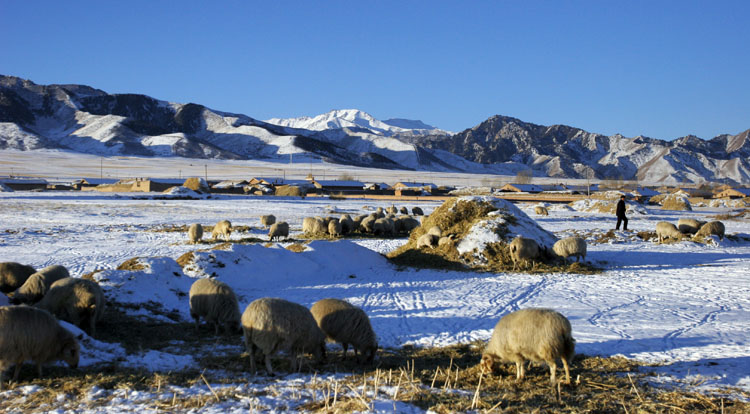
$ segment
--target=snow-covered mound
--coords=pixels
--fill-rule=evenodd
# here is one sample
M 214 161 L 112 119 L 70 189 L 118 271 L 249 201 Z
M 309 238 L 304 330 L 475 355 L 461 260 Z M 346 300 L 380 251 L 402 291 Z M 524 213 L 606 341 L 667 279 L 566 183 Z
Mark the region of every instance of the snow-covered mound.
M 618 201 L 613 199 L 582 199 L 568 204 L 569 207 L 576 211 L 595 213 L 612 214 L 613 216 L 616 212 L 616 208 Z M 632 201 L 626 201 L 626 214 L 635 214 L 644 215 L 648 214 L 647 210 L 640 204 Z
M 197 199 L 206 198 L 206 195 L 198 192 L 186 187 L 182 186 L 175 186 L 167 189 L 162 192 L 163 195 L 178 197 L 183 198 L 190 198 Z
M 513 264 L 507 251 L 507 245 L 517 236 L 533 239 L 542 247 L 550 249 L 557 239 L 552 233 L 542 228 L 538 223 L 509 201 L 488 196 L 467 196 L 448 200 L 423 220 L 422 225 L 413 231 L 407 244 L 387 255 L 398 263 L 432 267 L 438 266 L 467 266 L 471 268 L 501 270 L 511 268 Z M 435 226 L 441 229 L 442 237 L 450 239 L 434 248 L 427 247 L 417 248 L 417 240 Z

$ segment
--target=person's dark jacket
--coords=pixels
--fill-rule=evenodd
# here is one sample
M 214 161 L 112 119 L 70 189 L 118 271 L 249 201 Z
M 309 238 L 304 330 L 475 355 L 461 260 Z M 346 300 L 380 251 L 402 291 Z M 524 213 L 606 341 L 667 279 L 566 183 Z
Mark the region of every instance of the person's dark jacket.
M 624 200 L 620 200 L 617 204 L 616 211 L 616 216 L 619 217 L 625 217 L 626 209 L 625 201 Z

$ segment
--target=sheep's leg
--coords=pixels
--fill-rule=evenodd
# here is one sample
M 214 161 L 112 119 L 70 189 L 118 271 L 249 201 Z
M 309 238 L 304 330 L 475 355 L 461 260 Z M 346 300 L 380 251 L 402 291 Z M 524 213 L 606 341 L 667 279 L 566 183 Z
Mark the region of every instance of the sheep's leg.
M 565 373 L 565 384 L 569 384 L 571 383 L 569 369 L 569 363 L 567 359 L 563 358 L 562 361 Z
M 13 378 L 13 382 L 18 382 L 18 381 L 20 374 L 22 363 L 22 361 L 20 361 L 16 363 Z
M 348 345 L 347 343 L 342 343 L 343 351 L 343 360 L 346 360 L 347 357 Z
M 219 324 L 218 322 L 214 322 L 215 332 L 215 336 L 218 336 L 219 334 Z
M 557 366 L 555 361 L 547 361 L 548 366 L 549 364 L 550 372 L 550 382 L 554 385 L 556 382 L 556 370 Z
M 272 369 L 271 362 L 271 358 L 270 353 L 265 355 L 265 364 L 267 372 L 269 376 L 274 376 L 274 373 Z
M 246 331 L 244 337 L 246 349 L 249 355 L 250 359 L 250 365 L 251 371 L 254 375 L 256 372 L 255 357 L 254 353 L 255 355 L 254 349 L 255 351 L 255 345 L 251 342 L 249 333 L 247 332 Z
M 525 376 L 525 370 L 523 362 L 523 360 L 520 360 L 515 362 L 516 365 L 517 381 L 522 381 Z
M 191 315 L 194 319 L 196 333 L 199 333 L 199 316 L 197 315 Z
M 89 320 L 89 333 L 92 338 L 94 337 L 95 333 L 95 331 L 96 319 L 94 315 L 92 315 Z

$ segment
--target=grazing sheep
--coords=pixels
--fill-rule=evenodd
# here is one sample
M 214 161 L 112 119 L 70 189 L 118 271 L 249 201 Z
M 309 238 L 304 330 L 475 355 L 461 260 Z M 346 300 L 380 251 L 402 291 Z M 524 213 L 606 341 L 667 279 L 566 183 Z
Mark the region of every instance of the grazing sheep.
M 362 358 L 361 362 L 371 363 L 374 359 L 378 346 L 375 334 L 372 328 L 368 317 L 363 310 L 343 300 L 330 298 L 320 300 L 313 305 L 310 310 L 318 325 L 330 341 L 341 343 L 343 348 L 344 360 L 350 343 L 354 349 L 355 358 L 360 351 Z
M 431 234 L 439 238 L 440 237 L 442 236 L 442 231 L 439 226 L 432 226 L 427 232 L 427 234 Z
M 699 221 L 694 219 L 680 218 L 677 223 L 677 227 L 680 232 L 686 234 L 694 234 L 698 232 L 701 227 L 706 222 Z
M 376 219 L 379 218 L 384 218 L 385 216 L 384 211 L 382 207 L 378 207 L 374 213 Z
M 220 326 L 224 328 L 225 333 L 229 333 L 238 332 L 240 328 L 240 313 L 238 301 L 234 292 L 227 284 L 217 280 L 208 278 L 202 278 L 193 283 L 189 291 L 189 297 L 190 315 L 195 321 L 196 332 L 198 331 L 200 318 L 203 317 L 209 324 L 213 324 L 215 329 L 215 334 L 218 335 Z
M 203 233 L 203 229 L 202 225 L 198 223 L 195 223 L 190 226 L 188 230 L 188 234 L 189 242 L 193 244 L 197 243 L 202 240 Z
M 416 219 L 412 217 L 408 216 L 400 216 L 394 221 L 395 229 L 396 233 L 410 233 L 414 229 L 420 226 L 420 222 Z
M 337 237 L 341 236 L 342 232 L 342 228 L 341 224 L 339 220 L 334 218 L 328 222 L 328 232 L 331 236 L 336 237 Z
M 416 206 L 412 208 L 412 215 L 417 215 L 421 216 L 425 214 L 424 213 L 423 211 L 420 207 L 416 207 Z
M 417 240 L 417 248 L 427 247 L 432 248 L 436 247 L 439 242 L 439 237 L 432 234 L 427 233 L 420 236 Z
M 571 256 L 575 256 L 577 263 L 581 259 L 585 259 L 587 248 L 586 241 L 580 237 L 567 237 L 556 242 L 553 246 L 553 252 L 565 261 Z
M 272 224 L 269 231 L 268 235 L 271 242 L 275 238 L 280 239 L 281 237 L 288 238 L 289 234 L 289 226 L 287 222 L 282 221 L 278 222 Z
M 60 360 L 66 361 L 71 368 L 77 368 L 79 360 L 80 348 L 78 341 L 73 334 L 61 327 L 57 320 L 49 312 L 29 306 L 6 306 L 0 308 L 0 390 L 3 390 L 3 374 L 11 365 L 16 364 L 13 380 L 17 382 L 23 361 L 31 360 L 36 364 L 38 377 L 42 375 L 41 365 L 45 363 Z
M 361 224 L 364 219 L 368 217 L 367 215 L 357 215 L 359 216 L 355 216 L 352 220 L 353 222 L 353 226 L 352 231 L 360 231 L 361 229 Z
M 682 240 L 683 235 L 677 228 L 674 224 L 667 222 L 662 221 L 657 223 L 656 228 L 656 232 L 659 242 L 662 242 L 667 239 L 672 238 L 679 240 Z
M 408 208 L 404 206 L 399 209 L 400 214 L 407 215 L 409 214 Z
M 374 227 L 375 221 L 378 219 L 373 216 L 374 215 L 369 215 L 362 220 L 360 224 L 360 231 L 364 233 L 373 233 L 374 231 Z
M 357 227 L 355 227 L 354 220 L 353 221 L 349 214 L 344 214 L 340 217 L 339 221 L 341 225 L 341 230 L 342 234 L 348 234 L 354 231 Z
M 398 208 L 393 205 L 392 206 L 385 209 L 385 212 L 389 214 L 396 215 L 398 212 Z
M 320 234 L 326 233 L 326 229 L 323 225 L 323 221 L 319 218 L 315 217 L 304 217 L 302 227 L 304 233 L 309 235 Z
M 276 223 L 276 217 L 273 215 L 263 215 L 260 217 L 261 225 L 267 228 L 275 223 Z
M 24 284 L 28 277 L 33 274 L 37 271 L 33 267 L 14 262 L 4 262 L 0 264 L 0 292 L 7 293 L 14 291 Z
M 454 243 L 454 237 L 456 237 L 452 234 L 447 236 L 443 236 L 438 239 L 438 246 L 442 246 L 451 245 Z
M 542 206 L 536 206 L 535 209 L 535 214 L 540 215 L 547 216 L 549 215 L 548 210 L 546 207 Z
M 279 351 L 286 351 L 290 353 L 290 360 L 292 372 L 297 370 L 297 355 L 304 352 L 311 352 L 319 361 L 325 358 L 325 334 L 321 331 L 311 313 L 308 309 L 301 305 L 277 298 L 260 298 L 249 304 L 242 315 L 241 321 L 246 349 L 249 354 L 252 373 L 256 372 L 255 359 L 255 349 L 259 348 L 265 356 L 266 369 L 269 375 L 273 375 L 271 363 L 271 356 Z
M 395 234 L 395 226 L 393 221 L 389 218 L 380 218 L 374 221 L 373 228 L 373 233 L 376 235 L 386 236 L 390 236 Z
M 518 236 L 512 240 L 509 246 L 510 255 L 514 264 L 513 269 L 515 272 L 516 267 L 519 262 L 527 262 L 531 261 L 533 265 L 533 260 L 539 257 L 540 251 L 539 246 L 535 240 Z
M 212 231 L 212 239 L 215 240 L 221 235 L 227 242 L 230 238 L 232 227 L 231 223 L 227 220 L 222 220 L 217 223 L 214 227 Z
M 491 338 L 483 353 L 481 363 L 482 369 L 491 372 L 498 361 L 514 362 L 516 366 L 517 380 L 523 380 L 525 375 L 524 362 L 528 360 L 535 362 L 545 362 L 550 368 L 550 379 L 553 385 L 556 381 L 557 358 L 562 359 L 565 375 L 565 383 L 570 383 L 569 365 L 572 361 L 575 351 L 575 341 L 571 334 L 571 325 L 567 318 L 561 314 L 551 309 L 530 308 L 520 310 L 503 316 L 496 325 Z
M 103 292 L 97 282 L 85 279 L 67 277 L 54 282 L 42 299 L 34 306 L 45 310 L 56 316 L 59 320 L 64 320 L 85 330 L 91 336 L 95 336 L 95 325 L 102 318 L 105 302 Z
M 712 221 L 702 225 L 699 230 L 696 234 L 696 236 L 702 236 L 717 235 L 721 239 L 723 239 L 725 234 L 725 227 L 723 223 L 719 221 Z
M 29 277 L 23 285 L 15 291 L 11 300 L 15 304 L 23 304 L 21 303 L 31 304 L 35 303 L 42 299 L 49 289 L 52 284 L 58 280 L 65 278 L 70 277 L 68 270 L 64 266 L 58 265 L 51 265 L 40 270 Z

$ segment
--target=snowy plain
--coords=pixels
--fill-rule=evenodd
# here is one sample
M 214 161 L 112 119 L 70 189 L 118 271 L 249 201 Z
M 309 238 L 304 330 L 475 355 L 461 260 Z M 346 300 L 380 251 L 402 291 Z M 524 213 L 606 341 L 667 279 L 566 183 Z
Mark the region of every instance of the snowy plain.
M 671 244 L 658 244 L 636 238 L 634 232 L 618 232 L 604 244 L 593 241 L 614 227 L 611 215 L 552 208 L 548 217 L 535 216 L 532 203 L 518 207 L 558 237 L 582 233 L 589 242 L 587 261 L 606 270 L 596 275 L 568 274 L 473 273 L 395 267 L 381 255 L 400 246 L 405 239 L 314 241 L 301 253 L 290 252 L 280 244 L 234 244 L 230 250 L 198 253 L 195 267 L 182 269 L 174 260 L 197 247 L 187 244 L 185 233 L 153 231 L 162 227 L 188 225 L 196 221 L 209 226 L 222 219 L 254 228 L 247 234 L 232 234 L 233 239 L 250 236 L 266 238 L 258 217 L 267 213 L 290 223 L 292 236 L 300 236 L 302 217 L 345 213 L 362 214 L 372 208 L 391 206 L 391 201 L 279 198 L 240 196 L 217 196 L 203 200 L 140 199 L 145 195 L 66 192 L 0 192 L 0 261 L 15 261 L 39 267 L 61 263 L 76 277 L 99 269 L 109 279 L 105 293 L 123 303 L 143 303 L 154 299 L 189 321 L 187 299 L 173 293 L 187 290 L 194 279 L 215 272 L 238 292 L 241 310 L 254 299 L 266 296 L 281 297 L 307 306 L 324 297 L 341 297 L 364 309 L 369 315 L 382 348 L 406 345 L 439 346 L 488 339 L 497 320 L 508 312 L 527 307 L 551 307 L 570 318 L 579 353 L 606 356 L 620 355 L 648 363 L 656 363 L 654 382 L 683 387 L 750 391 L 750 242 L 726 239 L 705 245 L 687 241 Z M 92 365 L 118 356 L 129 366 L 158 371 L 181 370 L 194 362 L 190 355 L 151 351 L 127 355 L 120 346 L 87 338 L 83 340 L 82 366 Z M 729 209 L 698 209 L 692 212 L 663 211 L 646 206 L 646 214 L 631 215 L 630 230 L 653 230 L 657 221 L 676 221 L 681 217 L 710 218 Z M 122 392 L 103 407 L 92 406 L 87 412 L 140 410 L 161 395 Z M 234 405 L 218 404 L 205 408 L 210 412 L 242 411 L 261 406 L 273 410 L 286 397 L 265 397 L 260 401 L 239 401 Z M 149 266 L 132 278 L 115 268 L 122 262 L 138 256 Z M 726 220 L 727 234 L 750 234 L 750 220 Z M 286 375 L 272 383 L 288 387 L 310 379 L 304 375 Z M 427 215 L 440 204 L 433 202 L 407 202 L 407 206 L 420 205 Z M 381 411 L 420 411 L 407 405 L 392 406 L 388 402 Z M 269 386 L 265 379 L 236 386 L 248 388 Z M 21 388 L 1 393 L 9 398 L 34 389 Z M 209 393 L 208 389 L 198 384 L 183 393 Z M 228 352 L 243 352 L 239 336 L 236 348 Z M 175 273 L 188 277 L 163 276 Z

